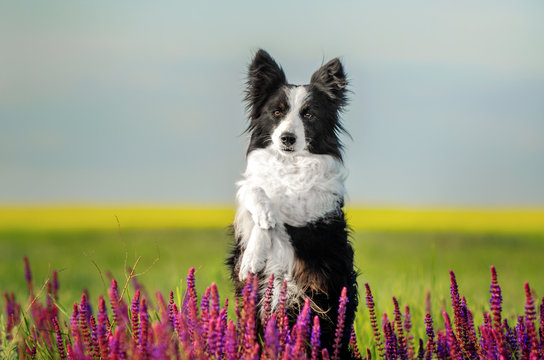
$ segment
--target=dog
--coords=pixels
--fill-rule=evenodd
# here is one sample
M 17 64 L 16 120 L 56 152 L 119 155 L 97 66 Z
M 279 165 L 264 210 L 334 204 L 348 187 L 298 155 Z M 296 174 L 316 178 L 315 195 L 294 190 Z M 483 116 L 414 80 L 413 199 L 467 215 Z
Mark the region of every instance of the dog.
M 281 284 L 285 280 L 287 284 L 287 307 L 291 324 L 295 321 L 306 297 L 310 298 L 313 311 L 321 318 L 321 346 L 330 350 L 334 340 L 341 289 L 346 286 L 349 301 L 347 305 L 341 359 L 353 357 L 348 349 L 350 332 L 358 302 L 356 272 L 353 262 L 354 255 L 343 210 L 346 172 L 342 158 L 342 144 L 338 136 L 345 131 L 340 121 L 340 115 L 347 103 L 347 81 L 341 61 L 337 57 L 322 66 L 312 75 L 309 85 L 293 85 L 288 83 L 282 69 L 266 51 L 258 50 L 249 67 L 245 100 L 249 119 L 248 134 L 247 165 L 242 180 L 237 183 L 237 208 L 233 226 L 235 243 L 228 262 L 236 293 L 239 297 L 250 273 L 259 278 L 259 293 L 262 300 L 270 275 L 274 274 L 274 292 L 272 298 L 272 310 L 278 306 Z

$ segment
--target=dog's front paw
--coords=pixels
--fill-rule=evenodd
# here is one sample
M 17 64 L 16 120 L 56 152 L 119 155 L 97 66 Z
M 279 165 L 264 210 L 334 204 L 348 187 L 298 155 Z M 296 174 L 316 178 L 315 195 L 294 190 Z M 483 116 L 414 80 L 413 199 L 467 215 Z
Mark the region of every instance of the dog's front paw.
M 277 222 L 275 214 L 270 205 L 262 205 L 258 206 L 256 210 L 252 215 L 254 222 L 259 228 L 267 230 L 267 229 L 271 229 L 275 227 Z
M 249 273 L 256 274 L 264 269 L 267 257 L 267 254 L 271 246 L 271 238 L 268 230 L 264 230 L 254 225 L 245 250 L 242 255 L 242 258 L 240 262 L 239 278 L 242 282 L 248 278 Z
M 265 263 L 265 259 L 259 256 L 254 256 L 257 254 L 251 254 L 246 251 L 243 256 L 241 262 L 239 273 L 239 280 L 244 281 L 248 278 L 250 273 L 252 274 L 256 274 L 260 271 L 264 269 Z

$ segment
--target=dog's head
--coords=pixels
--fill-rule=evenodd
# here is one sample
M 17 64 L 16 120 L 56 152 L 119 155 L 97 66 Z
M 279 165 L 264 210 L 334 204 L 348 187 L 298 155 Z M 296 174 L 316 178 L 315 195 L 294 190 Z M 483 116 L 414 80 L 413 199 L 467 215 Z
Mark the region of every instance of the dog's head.
M 301 86 L 288 84 L 283 70 L 265 50 L 258 50 L 249 68 L 246 95 L 246 99 L 250 123 L 248 129 L 250 136 L 250 142 L 248 152 L 261 148 L 270 148 L 286 156 L 308 152 L 316 154 L 329 154 L 341 160 L 341 144 L 338 137 L 340 131 L 344 131 L 339 118 L 339 114 L 347 102 L 346 86 L 347 82 L 343 67 L 339 59 L 335 58 L 321 67 L 312 75 L 310 84 Z

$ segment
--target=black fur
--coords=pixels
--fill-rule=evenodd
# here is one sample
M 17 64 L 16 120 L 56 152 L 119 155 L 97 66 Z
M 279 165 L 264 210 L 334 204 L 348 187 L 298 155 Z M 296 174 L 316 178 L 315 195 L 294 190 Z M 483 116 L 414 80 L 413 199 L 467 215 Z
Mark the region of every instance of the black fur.
M 358 303 L 357 276 L 353 263 L 353 250 L 349 240 L 349 232 L 342 207 L 342 198 L 336 211 L 302 227 L 294 227 L 283 223 L 294 249 L 298 272 L 295 271 L 294 277 L 299 287 L 304 289 L 307 296 L 311 298 L 314 305 L 323 311 L 318 313 L 321 327 L 321 344 L 331 352 L 337 320 L 339 300 L 342 288 L 347 287 L 348 301 L 340 359 L 354 358 L 348 347 L 350 333 Z M 331 155 L 341 161 L 342 157 L 342 145 L 338 137 L 344 130 L 340 122 L 340 114 L 347 102 L 347 80 L 340 59 L 333 59 L 321 67 L 312 75 L 310 84 L 305 86 L 310 96 L 306 107 L 302 109 L 303 113 L 309 112 L 313 115 L 304 122 L 304 128 L 310 153 Z M 269 146 L 271 142 L 270 136 L 281 118 L 273 115 L 274 111 L 279 110 L 286 114 L 288 105 L 286 90 L 293 86 L 287 83 L 284 72 L 265 50 L 258 50 L 249 68 L 246 96 L 247 107 L 250 121 L 247 131 L 250 135 L 250 141 L 247 152 Z M 227 262 L 230 269 L 236 295 L 240 296 L 245 283 L 239 281 L 236 267 L 243 252 L 239 245 L 240 239 L 236 239 L 236 243 Z M 299 308 L 289 310 L 291 324 L 295 323 Z M 265 284 L 267 279 L 260 279 L 261 287 Z

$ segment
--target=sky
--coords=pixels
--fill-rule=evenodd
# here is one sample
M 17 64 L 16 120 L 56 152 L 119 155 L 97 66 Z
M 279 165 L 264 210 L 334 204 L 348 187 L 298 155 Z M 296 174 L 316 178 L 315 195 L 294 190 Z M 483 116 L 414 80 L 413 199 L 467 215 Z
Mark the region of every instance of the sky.
M 350 80 L 350 104 L 342 119 L 351 137 L 344 137 L 347 179 L 348 203 L 371 206 L 531 207 L 544 205 L 544 3 L 540 1 L 326 1 L 175 1 L 5 1 L 0 4 L 0 203 L 97 203 L 234 204 L 235 184 L 244 168 L 247 139 L 243 132 L 247 124 L 243 98 L 247 67 L 255 51 L 263 47 L 282 65 L 291 84 L 305 84 L 320 65 L 332 58 L 341 57 Z

